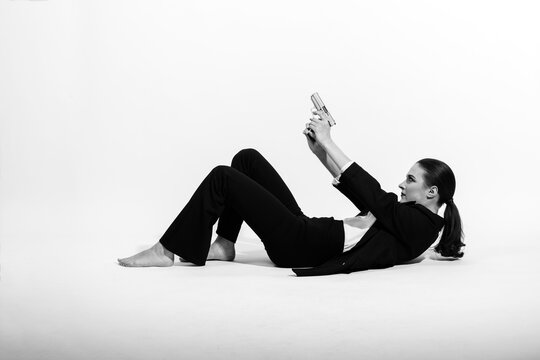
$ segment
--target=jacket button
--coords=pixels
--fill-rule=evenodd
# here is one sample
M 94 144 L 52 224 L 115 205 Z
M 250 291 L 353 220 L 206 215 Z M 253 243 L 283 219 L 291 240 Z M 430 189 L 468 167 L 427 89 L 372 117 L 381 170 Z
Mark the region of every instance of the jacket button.
M 340 265 L 345 266 L 346 263 L 344 262 Z

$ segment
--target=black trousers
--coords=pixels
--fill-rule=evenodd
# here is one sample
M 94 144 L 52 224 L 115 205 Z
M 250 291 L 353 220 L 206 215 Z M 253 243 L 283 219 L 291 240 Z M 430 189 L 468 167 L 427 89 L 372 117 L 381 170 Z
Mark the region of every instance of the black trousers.
M 243 149 L 235 155 L 230 166 L 221 165 L 214 168 L 204 179 L 188 202 L 160 239 L 161 244 L 167 249 L 188 261 L 201 266 L 205 264 L 211 242 L 212 228 L 219 217 L 216 233 L 231 241 L 236 242 L 243 220 L 247 223 L 262 241 L 272 262 L 281 267 L 304 267 L 317 266 L 332 257 L 342 253 L 344 241 L 343 221 L 331 217 L 311 218 L 304 215 L 290 191 L 278 173 L 260 153 L 253 149 Z

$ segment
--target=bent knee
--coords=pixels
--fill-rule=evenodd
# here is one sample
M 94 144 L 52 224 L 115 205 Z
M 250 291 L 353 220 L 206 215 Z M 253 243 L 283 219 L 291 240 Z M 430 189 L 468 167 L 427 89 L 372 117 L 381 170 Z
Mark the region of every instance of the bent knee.
M 241 157 L 242 156 L 247 156 L 260 155 L 260 154 L 256 149 L 252 148 L 247 148 L 240 150 L 235 156 Z
M 218 165 L 214 167 L 211 172 L 220 172 L 218 173 L 228 172 L 231 168 L 230 166 L 224 165 Z
M 241 150 L 234 156 L 232 160 L 232 164 L 234 164 L 245 159 L 249 159 L 257 157 L 260 157 L 261 155 L 256 149 L 252 148 L 246 148 Z

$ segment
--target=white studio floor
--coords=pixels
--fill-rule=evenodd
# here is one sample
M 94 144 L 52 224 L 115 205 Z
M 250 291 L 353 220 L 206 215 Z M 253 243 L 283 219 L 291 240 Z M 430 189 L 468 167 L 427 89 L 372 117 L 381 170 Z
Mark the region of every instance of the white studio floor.
M 1 251 L 0 312 L 0 358 L 5 360 L 26 359 L 409 359 L 540 359 L 539 263 L 535 258 L 539 248 L 471 251 L 461 260 L 452 262 L 426 259 L 416 264 L 333 276 L 297 278 L 291 270 L 273 267 L 258 239 L 242 237 L 237 244 L 236 262 L 208 262 L 204 268 L 181 263 L 169 268 L 125 268 L 117 265 L 115 258 L 130 255 L 152 244 L 115 245 L 113 239 L 107 251 L 89 242 L 83 250 L 79 245 L 60 250 L 36 245 L 31 252 L 23 251 L 20 242 L 4 242 Z

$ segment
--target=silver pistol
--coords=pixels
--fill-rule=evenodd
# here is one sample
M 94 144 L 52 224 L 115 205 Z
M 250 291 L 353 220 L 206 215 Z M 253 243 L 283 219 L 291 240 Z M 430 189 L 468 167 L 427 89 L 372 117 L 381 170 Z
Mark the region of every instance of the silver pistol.
M 315 107 L 318 111 L 322 111 L 326 114 L 329 119 L 328 121 L 330 126 L 336 125 L 335 121 L 327 109 L 321 98 L 317 92 L 311 95 L 311 99 Z

